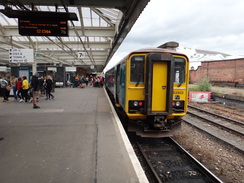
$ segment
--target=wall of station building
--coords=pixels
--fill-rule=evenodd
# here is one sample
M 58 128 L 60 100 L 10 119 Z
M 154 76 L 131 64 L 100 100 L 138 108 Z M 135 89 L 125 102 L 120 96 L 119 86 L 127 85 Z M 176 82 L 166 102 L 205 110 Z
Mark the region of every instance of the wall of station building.
M 66 71 L 65 67 L 61 67 L 45 66 L 38 66 L 37 68 L 37 72 L 38 72 L 40 76 L 45 76 L 49 75 L 53 78 L 54 82 L 61 82 L 63 86 L 66 86 L 67 82 L 67 80 L 71 80 L 77 76 L 77 75 L 82 76 L 82 75 L 86 76 L 86 72 L 85 70 L 81 68 L 77 68 L 76 72 L 74 71 Z M 25 73 L 24 75 L 27 76 L 27 79 L 30 80 L 30 76 L 34 74 L 33 72 L 32 74 L 32 66 L 12 66 L 9 73 L 4 72 L 2 73 L 0 72 L 1 75 L 5 77 L 5 76 L 10 75 L 14 76 L 17 78 L 21 76 L 24 76 L 21 74 Z M 20 71 L 24 71 L 25 72 L 20 72 Z
M 196 83 L 202 80 L 207 77 L 208 79 L 209 77 L 210 82 L 217 85 L 222 85 L 220 84 L 233 86 L 244 85 L 244 58 L 242 59 L 225 60 L 217 61 L 206 61 L 202 62 L 201 66 L 196 70 L 191 70 L 190 73 L 190 83 Z

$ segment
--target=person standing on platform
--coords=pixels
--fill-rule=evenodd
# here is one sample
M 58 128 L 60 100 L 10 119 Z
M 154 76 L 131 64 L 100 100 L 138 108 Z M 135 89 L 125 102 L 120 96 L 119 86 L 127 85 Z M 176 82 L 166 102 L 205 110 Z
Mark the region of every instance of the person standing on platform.
M 29 82 L 27 81 L 27 77 L 25 76 L 23 76 L 22 87 L 23 91 L 22 89 L 23 94 L 23 98 L 25 98 L 25 102 L 28 102 L 26 101 L 30 99 L 30 97 L 28 95 L 29 86 Z
M 78 74 L 75 78 L 74 85 L 75 89 L 78 85 L 79 79 Z
M 23 78 L 19 77 L 17 83 L 17 95 L 20 99 L 19 103 L 20 102 L 21 102 L 25 101 L 23 99 L 22 92 L 23 94 L 22 90 L 22 86 L 21 88 L 22 84 L 22 79 Z
M 44 100 L 50 100 L 50 98 L 51 96 L 53 100 L 54 98 L 54 97 L 51 93 L 51 91 L 53 86 L 53 82 L 50 76 L 47 76 L 46 83 L 45 82 L 46 90 L 46 99 Z
M 10 83 L 11 88 L 12 86 L 14 97 L 14 102 L 17 102 L 17 93 L 16 95 L 17 91 L 17 82 L 15 77 L 13 76 L 11 76 Z
M 88 86 L 89 78 L 87 75 L 85 79 L 86 86 Z
M 10 76 L 9 74 L 6 78 L 7 83 L 8 81 L 8 86 L 5 88 L 7 89 L 6 94 L 6 99 L 7 101 L 10 99 L 8 99 L 10 95 L 10 90 L 12 89 L 10 81 L 11 79 L 10 80 Z
M 1 75 L 0 77 L 0 85 L 2 92 L 3 98 L 3 102 L 6 102 L 7 100 L 7 89 L 8 83 Z
M 39 78 L 39 73 L 37 72 L 36 71 L 35 75 L 32 76 L 31 84 L 33 97 L 32 103 L 33 101 L 33 108 L 36 109 L 40 108 L 41 107 L 37 106 L 37 99 L 39 96 L 39 81 L 38 76 Z
M 43 97 L 45 92 L 44 85 L 44 80 L 43 75 L 39 80 L 39 87 L 40 93 L 40 97 Z

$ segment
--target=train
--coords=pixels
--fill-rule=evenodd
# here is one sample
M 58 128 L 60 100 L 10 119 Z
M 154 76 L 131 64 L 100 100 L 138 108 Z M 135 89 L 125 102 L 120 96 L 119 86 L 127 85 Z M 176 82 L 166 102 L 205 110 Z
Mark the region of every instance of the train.
M 134 132 L 139 136 L 146 137 L 165 137 L 172 136 L 176 130 L 180 129 L 182 118 L 187 113 L 188 99 L 189 67 L 189 62 L 188 57 L 184 54 L 177 52 L 176 49 L 180 44 L 176 42 L 168 42 L 156 48 L 147 48 L 134 51 L 130 53 L 113 67 L 105 73 L 105 87 L 116 110 L 122 118 L 122 123 L 127 131 Z

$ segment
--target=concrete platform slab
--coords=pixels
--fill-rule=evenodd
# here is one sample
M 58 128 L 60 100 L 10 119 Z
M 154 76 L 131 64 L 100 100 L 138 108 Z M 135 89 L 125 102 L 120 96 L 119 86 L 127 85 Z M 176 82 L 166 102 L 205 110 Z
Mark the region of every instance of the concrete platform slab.
M 0 136 L 5 138 L 0 143 L 0 183 L 34 183 L 52 182 L 63 183 L 81 183 L 97 182 L 101 183 L 118 182 L 148 182 L 143 172 L 139 173 L 141 177 L 138 176 L 138 172 L 132 162 L 118 128 L 116 125 L 114 117 L 104 92 L 103 88 L 92 88 L 88 87 L 84 89 L 76 88 L 62 88 L 56 89 L 55 95 L 55 99 L 47 101 L 41 98 L 38 104 L 41 108 L 39 109 L 33 109 L 31 103 L 16 103 L 11 101 L 6 103 L 0 103 Z

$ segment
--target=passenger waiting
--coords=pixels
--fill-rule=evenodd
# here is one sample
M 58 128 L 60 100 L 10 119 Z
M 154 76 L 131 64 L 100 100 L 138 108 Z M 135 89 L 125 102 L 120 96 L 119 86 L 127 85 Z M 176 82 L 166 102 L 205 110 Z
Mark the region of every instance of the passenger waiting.
M 22 95 L 25 99 L 25 102 L 29 102 L 27 101 L 31 99 L 30 98 L 28 94 L 29 86 L 29 82 L 27 81 L 27 77 L 25 76 L 23 76 L 22 88 L 23 90 L 22 91 Z
M 54 98 L 54 97 L 51 93 L 52 88 L 53 86 L 53 82 L 51 77 L 49 76 L 47 76 L 46 83 L 44 85 L 46 89 L 46 99 L 44 100 L 50 100 L 50 98 L 51 96 L 53 100 Z
M 20 102 L 21 102 L 25 101 L 23 99 L 22 92 L 23 94 L 22 90 L 23 90 L 21 86 L 22 86 L 22 79 L 23 78 L 19 77 L 17 83 L 17 88 L 16 86 L 17 91 L 17 95 L 20 99 L 19 103 Z
M 17 93 L 16 95 L 17 89 L 17 82 L 15 77 L 13 76 L 12 75 L 10 82 L 10 86 L 12 87 L 14 96 L 14 102 L 17 102 Z

